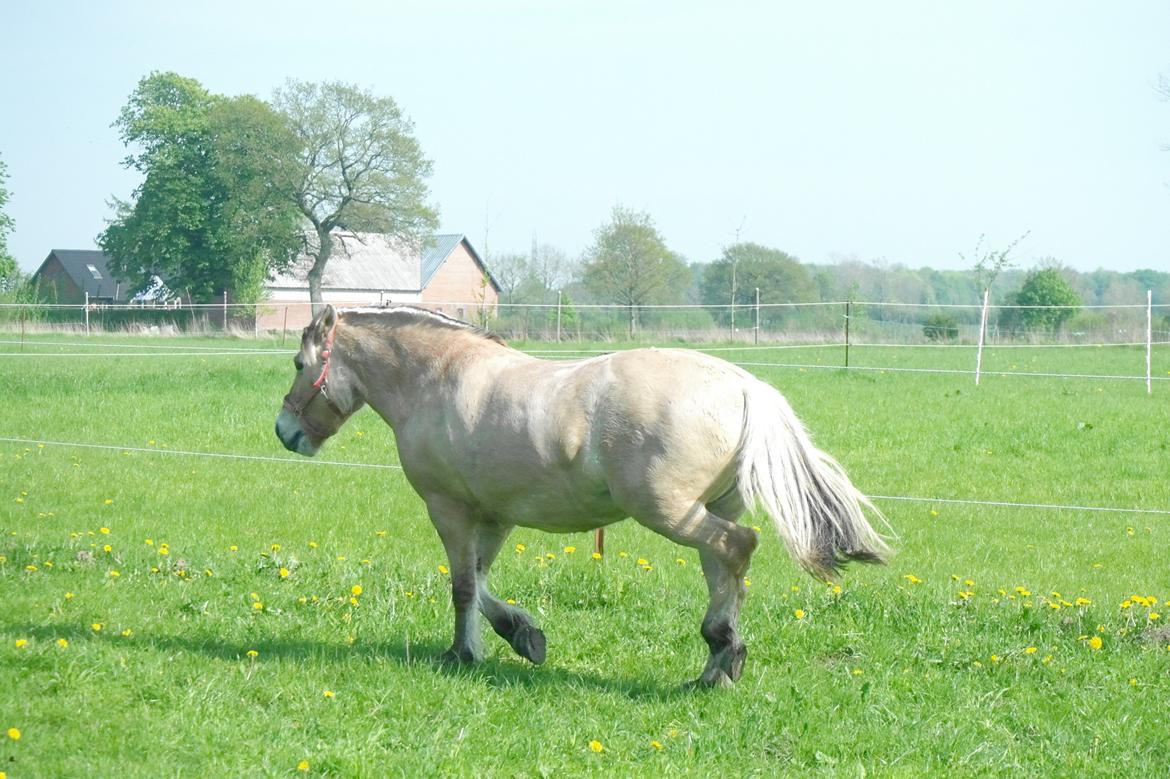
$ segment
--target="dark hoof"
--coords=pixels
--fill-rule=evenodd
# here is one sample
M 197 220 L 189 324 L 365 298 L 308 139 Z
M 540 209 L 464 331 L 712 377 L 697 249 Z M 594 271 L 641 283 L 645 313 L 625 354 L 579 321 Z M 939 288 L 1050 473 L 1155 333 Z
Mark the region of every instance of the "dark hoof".
M 747 653 L 746 646 L 740 644 L 725 650 L 721 655 L 719 663 L 720 667 L 730 680 L 732 682 L 738 681 L 742 673 L 746 658 Z
M 514 633 L 509 643 L 517 654 L 538 665 L 543 663 L 546 658 L 546 640 L 542 631 L 533 625 L 521 625 Z
M 459 650 L 454 647 L 451 647 L 440 655 L 439 662 L 445 665 L 454 666 L 464 666 L 471 665 L 477 662 L 478 658 L 471 652 L 465 649 Z
M 720 668 L 716 668 L 710 671 L 706 671 L 697 679 L 687 682 L 682 685 L 682 689 L 689 692 L 692 691 L 719 688 L 731 688 L 733 684 L 732 680 Z

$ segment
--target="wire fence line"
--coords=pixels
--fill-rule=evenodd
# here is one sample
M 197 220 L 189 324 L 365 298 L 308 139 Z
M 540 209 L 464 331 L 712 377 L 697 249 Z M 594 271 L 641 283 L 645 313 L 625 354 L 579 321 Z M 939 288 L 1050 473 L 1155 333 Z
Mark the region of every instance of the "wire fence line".
M 401 465 L 352 462 L 201 451 L 152 448 L 51 440 L 43 439 L 0 436 L 0 442 L 11 443 L 26 446 L 77 448 L 95 450 L 193 457 L 328 467 L 343 467 L 376 470 L 401 471 Z M 932 504 L 947 504 L 1003 508 L 1124 514 L 1170 516 L 1170 509 L 1160 509 L 1078 505 L 932 497 L 876 495 L 868 496 L 875 500 Z

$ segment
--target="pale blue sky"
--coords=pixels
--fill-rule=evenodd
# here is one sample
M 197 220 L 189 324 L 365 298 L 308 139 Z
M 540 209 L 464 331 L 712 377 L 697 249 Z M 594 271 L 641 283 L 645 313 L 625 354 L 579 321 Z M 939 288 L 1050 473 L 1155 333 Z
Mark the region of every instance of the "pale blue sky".
M 107 199 L 128 196 L 136 180 L 118 164 L 126 152 L 109 126 L 139 79 L 153 70 L 175 70 L 220 93 L 268 96 L 287 78 L 350 81 L 395 98 L 416 124 L 416 135 L 436 166 L 430 186 L 446 232 L 465 232 L 482 251 L 526 251 L 533 237 L 579 255 L 616 203 L 650 212 L 670 246 L 691 261 L 712 259 L 737 236 L 783 249 L 811 263 L 843 257 L 958 268 L 982 232 L 999 247 L 1031 229 L 1017 253 L 1023 266 L 1048 255 L 1079 269 L 1170 268 L 1170 106 L 1153 89 L 1159 74 L 1170 74 L 1170 3 L 992 2 L 973 3 L 527 2 L 63 2 L 6 4 L 0 65 L 0 155 L 8 164 L 16 230 L 9 243 L 23 269 L 34 269 L 51 248 L 90 248 L 109 214 Z

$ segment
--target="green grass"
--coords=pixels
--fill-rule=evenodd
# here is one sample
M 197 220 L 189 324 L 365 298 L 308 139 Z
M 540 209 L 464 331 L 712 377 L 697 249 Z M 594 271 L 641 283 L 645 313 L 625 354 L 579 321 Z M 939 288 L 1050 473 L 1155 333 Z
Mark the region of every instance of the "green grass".
M 304 759 L 311 775 L 813 775 L 1162 774 L 1170 751 L 1170 602 L 1170 517 L 882 500 L 900 550 L 889 568 L 850 568 L 838 593 L 798 573 L 766 527 L 741 624 L 750 655 L 744 676 L 732 691 L 682 692 L 678 683 L 697 675 L 706 654 L 697 628 L 707 599 L 696 555 L 627 522 L 608 530 L 606 558 L 591 560 L 591 536 L 516 531 L 493 571 L 494 589 L 532 611 L 549 638 L 549 661 L 533 668 L 489 632 L 487 661 L 474 670 L 452 670 L 435 663 L 453 630 L 442 550 L 420 504 L 397 471 L 282 462 L 210 459 L 168 452 L 209 451 L 284 457 L 271 425 L 293 374 L 289 355 L 1 358 L 0 436 L 125 446 L 110 450 L 0 442 L 0 765 L 7 776 L 291 776 Z M 988 376 L 977 389 L 969 376 L 754 367 L 784 392 L 821 445 L 840 459 L 861 488 L 872 494 L 1163 509 L 1169 508 L 1170 384 L 1098 380 Z M 1140 374 L 1145 366 L 1141 349 L 1092 348 L 994 351 L 984 356 L 987 370 Z M 368 410 L 357 414 L 320 456 L 342 462 L 394 464 L 391 432 Z M 971 369 L 971 350 L 857 349 L 853 365 Z M 842 350 L 720 353 L 740 361 L 835 365 Z M 278 342 L 105 338 L 99 344 L 273 348 Z M 93 347 L 26 347 L 26 351 L 77 352 Z M 1157 607 L 1133 602 L 1133 595 L 1158 596 Z

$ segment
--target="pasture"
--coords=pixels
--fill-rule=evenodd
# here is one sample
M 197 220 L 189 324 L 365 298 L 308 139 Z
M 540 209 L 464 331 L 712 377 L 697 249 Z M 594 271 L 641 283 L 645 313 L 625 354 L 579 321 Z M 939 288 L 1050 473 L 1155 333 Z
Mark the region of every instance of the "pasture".
M 850 567 L 837 588 L 799 573 L 765 524 L 740 625 L 750 653 L 743 677 L 732 690 L 683 691 L 707 654 L 698 630 L 707 595 L 695 554 L 627 522 L 608 529 L 604 558 L 592 557 L 592 534 L 555 536 L 517 529 L 493 569 L 494 590 L 533 612 L 549 640 L 548 663 L 534 668 L 488 632 L 486 662 L 468 671 L 435 662 L 450 641 L 452 612 L 443 551 L 418 500 L 394 468 L 395 457 L 390 429 L 365 409 L 312 462 L 283 452 L 271 426 L 292 377 L 291 354 L 223 349 L 278 349 L 274 340 L 95 338 L 39 337 L 22 352 L 95 356 L 0 356 L 0 437 L 109 445 L 104 449 L 0 440 L 0 770 L 9 776 L 578 775 L 978 775 L 1163 774 L 1170 749 L 1170 516 L 876 499 L 898 534 L 890 567 Z M 792 352 L 720 351 L 780 388 L 821 447 L 839 459 L 859 488 L 871 495 L 1170 510 L 1170 384 L 1129 381 L 988 375 L 977 388 L 969 375 L 771 367 L 762 363 L 839 364 L 839 347 Z M 1128 347 L 992 350 L 983 364 L 991 372 L 1139 373 L 1144 351 Z M 853 366 L 972 368 L 971 350 L 854 348 Z M 1155 352 L 1155 376 L 1167 376 L 1170 352 Z M 273 459 L 213 458 L 190 453 L 220 453 Z

